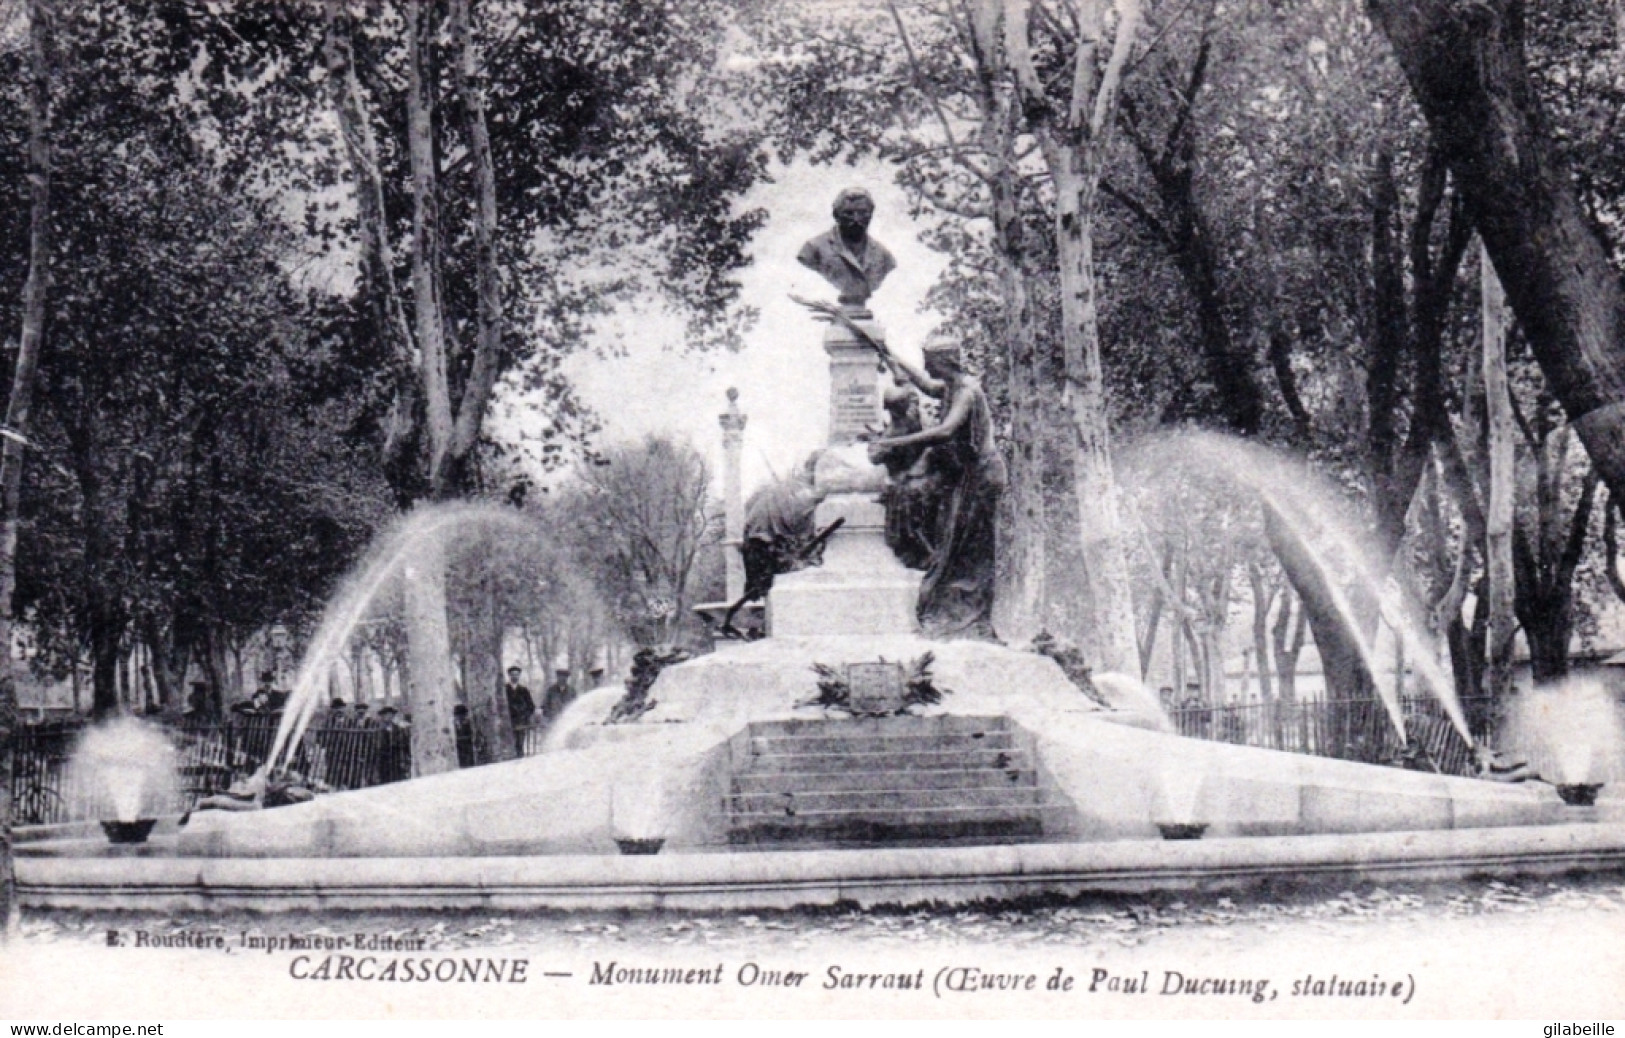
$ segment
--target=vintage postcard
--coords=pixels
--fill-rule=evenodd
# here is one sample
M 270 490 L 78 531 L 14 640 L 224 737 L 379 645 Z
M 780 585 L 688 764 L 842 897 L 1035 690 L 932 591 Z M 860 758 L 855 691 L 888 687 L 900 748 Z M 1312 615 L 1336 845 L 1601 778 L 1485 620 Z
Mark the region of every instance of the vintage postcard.
M 1625 0 L 0 0 L 0 387 L 0 652 L 1 1014 L 16 1034 L 146 1034 L 184 1020 L 901 1019 L 1526 1021 L 1544 1037 L 1609 1034 L 1625 1010 L 1625 579 L 1618 555 L 1625 449 Z

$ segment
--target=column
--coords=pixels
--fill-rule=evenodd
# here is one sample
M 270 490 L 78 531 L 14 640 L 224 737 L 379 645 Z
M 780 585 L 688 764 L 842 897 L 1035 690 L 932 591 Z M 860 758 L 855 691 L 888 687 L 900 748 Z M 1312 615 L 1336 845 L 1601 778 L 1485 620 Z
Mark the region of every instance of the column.
M 725 533 L 724 546 L 726 581 L 726 600 L 731 603 L 738 600 L 744 589 L 744 571 L 740 548 L 743 536 L 744 512 L 741 490 L 741 460 L 742 438 L 748 417 L 738 409 L 738 390 L 731 386 L 727 391 L 727 411 L 717 417 L 722 433 L 724 454 L 723 485 Z

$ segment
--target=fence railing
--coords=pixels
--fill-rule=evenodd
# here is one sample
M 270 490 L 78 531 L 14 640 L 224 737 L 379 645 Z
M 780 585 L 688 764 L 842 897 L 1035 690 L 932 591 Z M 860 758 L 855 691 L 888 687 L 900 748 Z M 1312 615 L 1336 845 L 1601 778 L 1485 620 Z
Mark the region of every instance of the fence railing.
M 1277 700 L 1177 707 L 1167 712 L 1177 732 L 1190 737 L 1370 763 L 1407 765 L 1463 775 L 1475 772 L 1471 749 L 1432 698 L 1406 697 L 1402 702 L 1409 742 L 1402 741 L 1382 703 L 1372 700 Z M 290 768 L 319 790 L 354 789 L 402 780 L 412 774 L 410 727 L 374 723 L 313 725 L 290 759 Z M 222 723 L 181 723 L 167 728 L 177 753 L 180 783 L 175 812 L 186 810 L 202 797 L 221 792 L 259 768 L 268 756 L 280 717 L 250 715 Z M 13 756 L 13 820 L 20 825 L 59 823 L 95 817 L 95 794 L 66 786 L 67 766 L 82 728 L 60 723 L 21 727 Z M 544 722 L 516 731 L 516 747 L 521 755 L 539 754 L 548 728 Z M 1468 717 L 1478 719 L 1474 738 L 1494 744 L 1487 701 L 1464 704 Z M 459 763 L 465 766 L 485 757 L 466 728 L 458 732 Z
M 397 725 L 340 723 L 311 726 L 288 761 L 289 768 L 316 789 L 329 791 L 361 788 L 407 779 L 412 773 L 410 728 Z M 178 790 L 166 813 L 183 813 L 203 797 L 219 793 L 258 770 L 269 755 L 281 717 L 274 715 L 251 715 L 226 722 L 182 723 L 164 726 L 176 751 Z M 13 820 L 16 825 L 52 824 L 94 818 L 106 792 L 74 786 L 68 766 L 84 726 L 78 724 L 50 723 L 19 728 L 13 754 Z M 516 746 L 523 755 L 540 752 L 543 730 L 538 725 L 516 731 Z M 469 765 L 475 759 L 472 735 L 460 730 L 457 737 L 460 764 Z
M 1183 736 L 1363 762 L 1430 767 L 1449 774 L 1473 774 L 1475 769 L 1471 748 L 1447 718 L 1437 699 L 1407 696 L 1400 701 L 1409 740 L 1402 740 L 1385 706 L 1380 701 L 1363 699 L 1256 700 L 1239 703 L 1181 706 L 1168 712 L 1175 729 Z M 1473 735 L 1477 741 L 1493 741 L 1487 701 L 1463 704 L 1469 718 L 1480 719 Z

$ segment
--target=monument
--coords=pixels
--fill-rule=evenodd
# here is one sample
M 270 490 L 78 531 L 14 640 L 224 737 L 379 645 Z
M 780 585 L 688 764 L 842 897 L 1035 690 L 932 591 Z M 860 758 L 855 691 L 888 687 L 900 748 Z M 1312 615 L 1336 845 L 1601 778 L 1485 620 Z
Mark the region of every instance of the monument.
M 839 193 L 832 208 L 836 226 L 803 244 L 797 259 L 837 288 L 839 320 L 830 320 L 822 342 L 830 364 L 830 414 L 826 448 L 818 453 L 813 484 L 822 498 L 814 520 L 820 528 L 842 522 L 825 547 L 823 565 L 783 576 L 769 595 L 768 624 L 773 637 L 912 634 L 919 630 L 916 611 L 921 576 L 900 563 L 885 541 L 886 515 L 881 499 L 887 485 L 886 470 L 870 460 L 865 442 L 881 428 L 880 360 L 873 344 L 884 341 L 884 331 L 867 308 L 868 300 L 896 265 L 888 249 L 867 234 L 875 206 L 866 192 L 850 188 Z
M 981 616 L 990 551 L 981 528 L 1001 481 L 984 396 L 943 343 L 927 349 L 925 369 L 904 376 L 945 405 L 941 421 L 908 431 L 896 421 L 875 441 L 884 338 L 865 305 L 894 263 L 866 231 L 873 204 L 856 192 L 841 193 L 834 230 L 809 242 L 801 257 L 840 290 L 825 339 L 834 387 L 828 442 L 810 466 L 816 529 L 831 530 L 823 565 L 784 574 L 769 594 L 770 636 L 686 660 L 652 657 L 615 705 L 590 695 L 570 703 L 536 756 L 345 792 L 271 810 L 203 811 L 160 819 L 147 844 L 117 847 L 75 828 L 22 835 L 18 882 L 25 905 L 118 908 L 785 907 L 813 903 L 946 902 L 1095 890 L 1152 890 L 1291 875 L 1380 875 L 1619 867 L 1625 860 L 1625 798 L 1581 770 L 1568 776 L 1564 801 L 1555 791 L 1181 737 L 1133 677 L 1097 676 L 1098 699 L 1083 693 L 1051 657 L 964 636 L 922 638 L 917 615 L 933 616 L 935 597 L 888 547 L 881 498 L 896 452 L 928 447 L 953 513 L 933 519 L 925 580 L 939 582 L 951 616 Z M 512 509 L 440 504 L 403 517 L 330 604 L 304 661 L 267 770 L 295 759 L 308 715 L 375 597 L 461 536 L 520 523 Z M 744 431 L 731 398 L 724 435 Z

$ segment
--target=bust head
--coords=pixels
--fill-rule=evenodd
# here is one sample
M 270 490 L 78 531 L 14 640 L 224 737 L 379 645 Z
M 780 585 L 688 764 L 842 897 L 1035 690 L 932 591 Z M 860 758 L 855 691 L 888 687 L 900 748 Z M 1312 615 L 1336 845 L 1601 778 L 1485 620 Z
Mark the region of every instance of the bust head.
M 874 199 L 862 188 L 847 188 L 839 193 L 832 208 L 836 228 L 805 242 L 797 256 L 798 262 L 819 274 L 839 291 L 839 301 L 849 312 L 868 318 L 865 303 L 895 266 L 895 260 L 884 246 L 867 234 L 875 208 Z
M 832 207 L 832 211 L 836 224 L 844 238 L 855 240 L 863 238 L 866 234 L 875 209 L 874 201 L 867 191 L 860 188 L 847 188 L 838 195 Z

